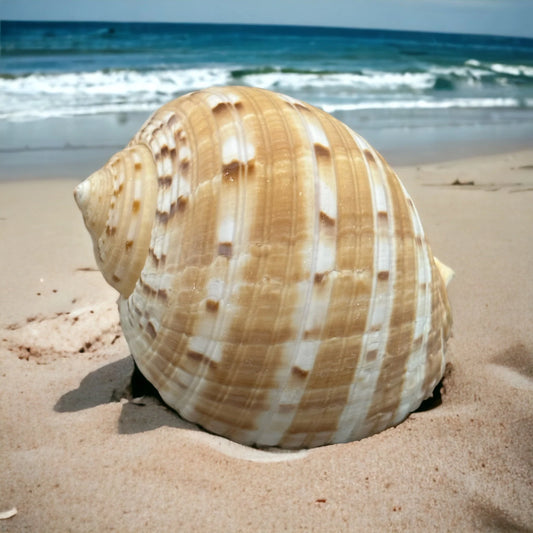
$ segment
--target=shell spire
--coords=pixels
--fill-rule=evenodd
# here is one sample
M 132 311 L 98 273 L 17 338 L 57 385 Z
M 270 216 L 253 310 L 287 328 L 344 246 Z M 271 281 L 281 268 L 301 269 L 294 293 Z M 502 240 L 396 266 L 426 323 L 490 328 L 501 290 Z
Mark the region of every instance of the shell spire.
M 94 253 L 98 266 L 107 282 L 117 290 L 125 298 L 132 292 L 139 277 L 148 253 L 151 233 L 150 217 L 153 217 L 157 188 L 156 167 L 150 150 L 143 143 L 130 146 L 113 156 L 106 165 L 94 173 L 76 187 L 74 191 L 74 197 L 82 213 L 85 224 L 93 241 Z
M 449 284 L 455 276 L 455 273 L 452 268 L 443 263 L 436 257 L 434 257 L 435 262 L 441 276 L 446 287 L 448 287 Z

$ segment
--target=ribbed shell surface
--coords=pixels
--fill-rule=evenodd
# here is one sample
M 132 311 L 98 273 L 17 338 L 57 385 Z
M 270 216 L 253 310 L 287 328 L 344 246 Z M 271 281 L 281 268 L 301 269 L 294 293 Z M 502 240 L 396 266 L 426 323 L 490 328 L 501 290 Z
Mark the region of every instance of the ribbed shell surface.
M 132 293 L 118 301 L 123 330 L 137 365 L 169 405 L 185 418 L 241 443 L 299 448 L 359 439 L 399 423 L 430 394 L 444 373 L 446 343 L 452 321 L 445 288 L 413 203 L 395 173 L 368 143 L 332 116 L 296 99 L 259 89 L 227 86 L 192 93 L 164 105 L 145 124 L 129 145 L 147 145 L 155 161 L 157 186 L 155 209 L 141 223 L 151 227 L 150 245 L 142 271 Z M 128 224 L 128 212 L 122 212 L 120 224 Z

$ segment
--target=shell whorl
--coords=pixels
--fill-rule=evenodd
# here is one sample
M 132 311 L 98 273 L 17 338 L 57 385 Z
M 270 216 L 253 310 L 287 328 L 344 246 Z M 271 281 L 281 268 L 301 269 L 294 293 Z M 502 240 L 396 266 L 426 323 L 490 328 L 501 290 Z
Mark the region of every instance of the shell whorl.
M 153 219 L 157 190 L 156 170 L 151 151 L 144 144 L 136 144 L 123 150 L 111 158 L 106 165 L 77 186 L 74 192 L 75 199 L 83 215 L 84 221 L 93 241 L 94 252 L 98 266 L 107 282 L 117 290 L 124 297 L 130 296 L 138 280 L 149 250 L 151 227 L 150 219 Z
M 126 207 L 120 211 L 117 235 L 137 234 L 142 226 L 144 259 L 136 280 L 131 279 L 118 302 L 123 330 L 137 364 L 165 401 L 185 418 L 242 443 L 297 448 L 358 439 L 399 423 L 431 393 L 444 373 L 444 351 L 451 325 L 451 315 L 444 282 L 411 199 L 393 170 L 365 140 L 330 115 L 289 97 L 256 88 L 228 87 L 194 92 L 163 106 L 145 123 L 126 150 L 148 149 L 153 167 L 123 185 L 142 179 L 148 197 L 140 220 L 135 221 Z M 93 216 L 101 233 L 111 214 Z M 119 264 L 125 245 L 118 245 Z

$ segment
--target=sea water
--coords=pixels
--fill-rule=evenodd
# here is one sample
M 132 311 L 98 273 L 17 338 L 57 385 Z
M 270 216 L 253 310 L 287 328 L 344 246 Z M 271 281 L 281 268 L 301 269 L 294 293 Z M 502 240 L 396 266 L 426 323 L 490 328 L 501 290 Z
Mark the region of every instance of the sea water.
M 171 99 L 191 91 L 215 85 L 248 85 L 279 91 L 313 104 L 335 115 L 364 136 L 388 157 L 401 163 L 436 159 L 441 154 L 463 156 L 472 151 L 493 151 L 498 148 L 532 145 L 533 137 L 533 39 L 374 30 L 271 26 L 86 22 L 0 22 L 0 178 L 25 170 L 34 174 L 69 175 L 100 164 L 131 137 L 152 111 Z M 24 151 L 24 163 L 19 162 Z

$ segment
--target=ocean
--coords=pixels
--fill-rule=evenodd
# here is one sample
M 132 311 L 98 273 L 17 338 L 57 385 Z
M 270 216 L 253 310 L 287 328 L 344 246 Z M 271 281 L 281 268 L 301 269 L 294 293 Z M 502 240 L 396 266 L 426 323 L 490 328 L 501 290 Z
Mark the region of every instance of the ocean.
M 434 160 L 438 158 L 531 145 L 533 140 L 533 39 L 374 30 L 271 26 L 86 22 L 0 22 L 0 179 L 20 175 L 82 175 L 104 162 L 115 151 L 124 145 L 154 109 L 171 99 L 202 87 L 231 84 L 257 86 L 285 93 L 327 110 L 364 136 L 391 161 L 401 164 Z

